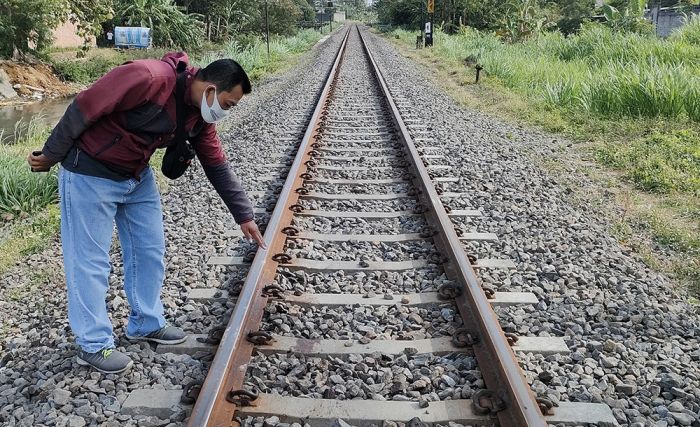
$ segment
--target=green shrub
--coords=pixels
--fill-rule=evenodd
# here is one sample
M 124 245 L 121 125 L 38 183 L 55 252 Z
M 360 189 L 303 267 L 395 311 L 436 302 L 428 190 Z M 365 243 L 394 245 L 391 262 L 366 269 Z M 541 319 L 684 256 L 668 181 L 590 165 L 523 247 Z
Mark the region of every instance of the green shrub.
M 21 54 L 31 51 L 30 45 L 34 44 L 39 51 L 50 45 L 52 40 L 52 30 L 60 23 L 65 5 L 61 1 L 51 0 L 2 0 L 0 4 L 0 57 L 12 57 L 16 48 Z
M 93 57 L 95 58 L 76 60 L 66 60 L 55 62 L 53 65 L 56 72 L 60 77 L 68 81 L 86 84 L 93 82 L 110 70 L 123 62 L 119 58 L 111 59 L 100 57 Z
M 200 47 L 204 38 L 204 30 L 202 22 L 200 21 L 201 15 L 184 13 L 183 8 L 178 6 L 173 0 L 116 0 L 115 5 L 115 25 L 124 23 L 129 26 L 141 26 L 151 28 L 154 46 L 178 48 L 187 50 Z

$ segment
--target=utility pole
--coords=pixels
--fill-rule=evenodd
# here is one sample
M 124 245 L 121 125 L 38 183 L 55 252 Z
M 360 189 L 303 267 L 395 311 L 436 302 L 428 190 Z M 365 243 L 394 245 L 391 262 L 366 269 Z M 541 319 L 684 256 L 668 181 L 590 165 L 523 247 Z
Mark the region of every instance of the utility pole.
M 433 47 L 433 26 L 434 6 L 435 0 L 427 0 L 427 10 L 429 17 L 429 21 L 425 23 L 425 44 L 424 42 L 425 47 Z
M 269 32 L 269 26 L 268 5 L 268 0 L 265 0 L 265 18 L 266 36 L 267 54 L 268 62 L 270 58 L 270 53 Z
M 329 24 L 331 34 L 333 30 L 333 29 L 332 25 L 334 13 L 333 8 L 333 2 L 331 1 L 326 2 L 329 9 L 325 9 L 328 11 L 330 8 L 330 10 L 328 13 L 327 11 L 329 18 Z

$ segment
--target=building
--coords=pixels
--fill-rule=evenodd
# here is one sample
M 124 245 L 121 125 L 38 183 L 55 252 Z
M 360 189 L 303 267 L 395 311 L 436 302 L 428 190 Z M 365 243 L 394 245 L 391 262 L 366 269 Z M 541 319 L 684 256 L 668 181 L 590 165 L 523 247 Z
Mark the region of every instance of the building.
M 684 11 L 683 9 L 670 7 L 666 8 L 656 6 L 646 12 L 645 17 L 653 23 L 655 27 L 657 36 L 666 37 L 672 33 L 676 29 L 682 26 L 686 17 L 692 14 L 700 14 L 700 6 L 695 6 L 688 12 Z
M 54 39 L 52 46 L 59 48 L 72 48 L 84 46 L 85 39 L 78 35 L 78 26 L 68 20 L 63 23 L 54 29 L 52 34 Z M 87 44 L 91 47 L 96 47 L 96 42 L 95 37 L 91 36 L 88 40 Z

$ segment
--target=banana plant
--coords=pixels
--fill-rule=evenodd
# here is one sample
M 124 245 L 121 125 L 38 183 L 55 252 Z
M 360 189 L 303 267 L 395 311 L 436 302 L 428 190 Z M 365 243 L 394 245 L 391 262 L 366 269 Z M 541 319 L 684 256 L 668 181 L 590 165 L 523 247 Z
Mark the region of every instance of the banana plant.
M 199 46 L 203 38 L 203 33 L 200 14 L 187 14 L 171 0 L 121 0 L 116 3 L 116 22 L 132 26 L 144 26 L 152 29 L 154 44 L 158 46 L 184 48 L 195 48 Z
M 608 4 L 602 5 L 602 11 L 606 21 L 607 25 L 616 30 L 637 32 L 642 33 L 649 32 L 652 28 L 650 24 L 645 20 L 644 15 L 646 4 L 646 0 L 631 0 L 623 12 Z

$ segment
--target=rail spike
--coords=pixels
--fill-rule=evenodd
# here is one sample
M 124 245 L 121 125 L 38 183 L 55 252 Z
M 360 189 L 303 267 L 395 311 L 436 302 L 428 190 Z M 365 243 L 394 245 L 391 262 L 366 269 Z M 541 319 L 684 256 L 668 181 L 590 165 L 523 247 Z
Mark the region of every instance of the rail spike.
M 199 381 L 192 381 L 184 386 L 182 394 L 180 400 L 180 402 L 186 405 L 191 405 L 195 403 L 198 396 L 202 388 L 203 382 Z
M 289 254 L 283 253 L 277 253 L 272 256 L 272 260 L 281 264 L 286 264 L 290 263 L 292 258 Z
M 282 228 L 281 232 L 289 236 L 296 236 L 299 234 L 299 230 L 297 227 L 293 226 L 288 226 L 283 228 Z
M 505 332 L 504 334 L 510 346 L 514 346 L 516 345 L 518 341 L 518 337 L 515 333 L 509 332 Z
M 255 388 L 251 388 L 251 390 L 240 389 L 236 390 L 231 390 L 227 393 L 226 398 L 227 401 L 236 405 L 240 407 L 248 406 L 259 397 L 259 391 Z
M 483 389 L 476 392 L 472 397 L 472 404 L 475 412 L 482 415 L 490 415 L 495 414 L 507 408 L 505 402 L 501 397 L 499 397 L 495 391 L 487 389 Z
M 262 289 L 262 296 L 270 297 L 275 298 L 282 298 L 282 297 L 284 293 L 284 289 L 280 286 L 276 284 L 269 284 Z
M 257 330 L 259 331 L 252 331 L 248 333 L 247 338 L 248 341 L 256 345 L 267 345 L 274 341 L 273 336 L 269 332 L 263 331 Z
M 465 328 L 461 328 L 454 331 L 451 341 L 456 347 L 461 348 L 473 346 L 479 343 L 479 338 L 470 331 Z
M 413 417 L 406 425 L 408 427 L 429 427 L 429 425 L 420 420 L 421 419 L 417 417 Z
M 226 328 L 225 326 L 218 326 L 211 329 L 208 333 L 206 338 L 198 337 L 197 340 L 198 342 L 206 344 L 217 345 L 220 343 Z
M 539 397 L 535 399 L 537 400 L 538 406 L 543 416 L 544 415 L 553 415 L 554 413 L 553 407 L 556 406 L 550 399 L 543 397 Z
M 454 283 L 446 283 L 441 286 L 438 290 L 438 296 L 442 299 L 448 300 L 450 299 L 454 299 L 462 295 L 462 287 Z

